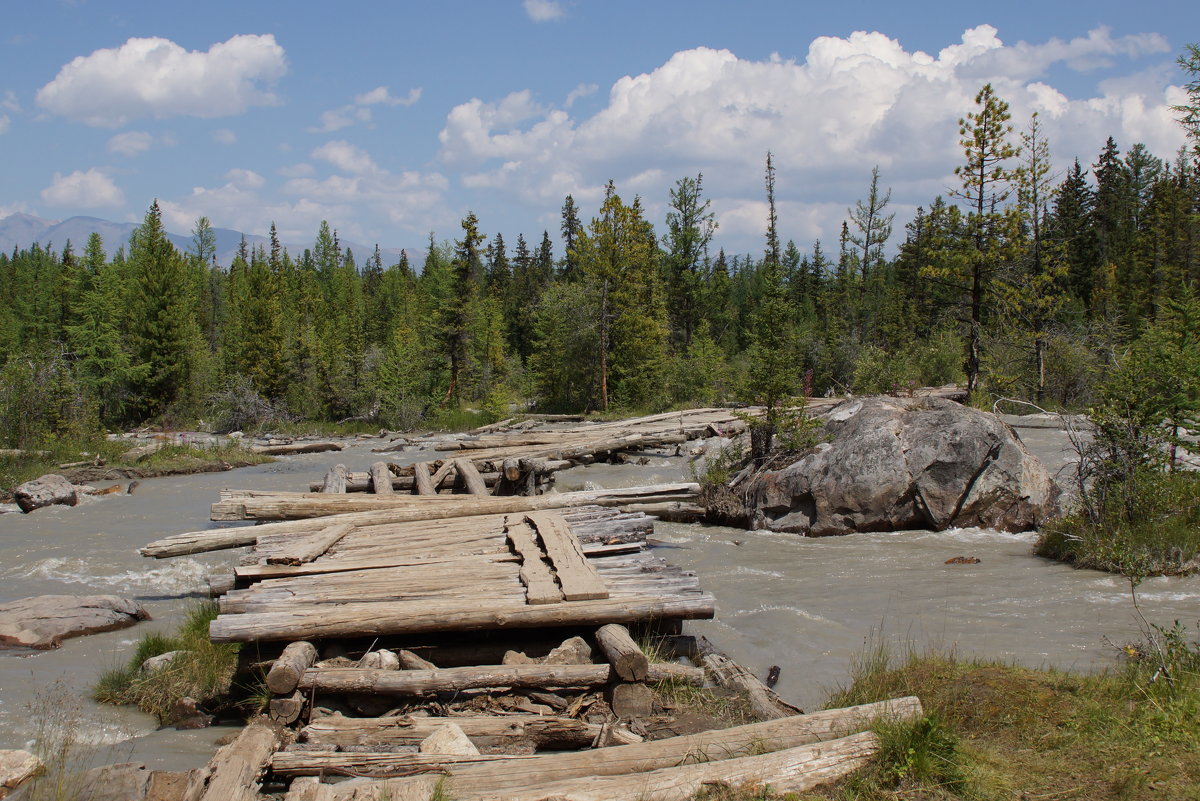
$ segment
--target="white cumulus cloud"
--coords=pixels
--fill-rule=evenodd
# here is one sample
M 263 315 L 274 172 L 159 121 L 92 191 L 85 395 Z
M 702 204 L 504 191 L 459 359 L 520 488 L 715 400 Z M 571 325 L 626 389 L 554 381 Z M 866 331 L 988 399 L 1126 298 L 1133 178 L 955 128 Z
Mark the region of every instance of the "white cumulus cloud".
M 236 133 L 230 129 L 226 128 L 221 128 L 213 132 L 212 136 L 213 140 L 219 144 L 226 145 L 232 145 L 237 143 L 238 139 Z
M 108 175 L 94 167 L 85 171 L 78 170 L 66 175 L 55 171 L 51 184 L 41 192 L 42 201 L 51 206 L 81 208 L 96 208 L 121 206 L 124 202 L 124 195 Z
M 131 131 L 118 134 L 110 138 L 107 144 L 107 149 L 111 152 L 126 156 L 132 157 L 155 147 L 170 147 L 176 144 L 174 136 L 167 134 L 156 136 L 150 133 L 142 131 Z
M 355 104 L 364 106 L 382 104 L 394 106 L 411 106 L 419 100 L 422 94 L 422 88 L 418 87 L 410 90 L 405 97 L 395 97 L 390 94 L 389 86 L 381 86 L 355 96 L 354 100 Z
M 355 96 L 352 103 L 322 113 L 320 125 L 306 129 L 311 133 L 330 133 L 360 123 L 371 123 L 373 116 L 371 106 L 379 105 L 396 106 L 411 106 L 419 100 L 423 90 L 419 87 L 410 90 L 405 97 L 393 97 L 388 86 L 380 86 Z
M 172 41 L 158 37 L 129 39 L 118 48 L 104 49 L 76 58 L 61 68 L 56 78 L 37 91 L 36 104 L 52 113 L 95 126 L 118 127 L 135 118 L 185 116 L 212 118 L 240 114 L 252 106 L 274 104 L 279 100 L 266 88 L 288 71 L 284 51 L 271 35 L 234 35 L 228 41 L 212 45 L 207 52 L 188 51 Z
M 565 13 L 559 0 L 523 0 L 523 7 L 529 18 L 536 22 L 553 21 L 564 17 Z
M 957 120 L 970 110 L 979 87 L 988 80 L 1011 106 L 1014 126 L 1020 130 L 1038 110 L 1059 163 L 1094 156 L 1110 133 L 1126 148 L 1139 140 L 1159 155 L 1170 156 L 1184 140 L 1168 109 L 1164 74 L 1152 70 L 1072 96 L 1052 84 L 1051 66 L 1084 71 L 1102 62 L 1164 52 L 1165 40 L 1154 34 L 1115 37 L 1102 27 L 1069 41 L 1005 44 L 994 27 L 981 24 L 935 54 L 906 50 L 898 41 L 878 32 L 856 32 L 846 36 L 813 39 L 803 60 L 740 58 L 730 51 L 702 47 L 678 52 L 651 72 L 622 77 L 610 86 L 606 106 L 591 115 L 574 115 L 569 109 L 579 90 L 572 92 L 563 107 L 539 104 L 527 90 L 490 101 L 474 98 L 450 110 L 440 135 L 440 159 L 464 170 L 463 184 L 511 192 L 533 205 L 559 201 L 568 192 L 578 199 L 598 196 L 606 180 L 651 198 L 664 197 L 673 178 L 702 171 L 715 205 L 733 213 L 729 231 L 740 216 L 759 212 L 747 202 L 761 198 L 763 160 L 768 149 L 775 153 L 781 203 L 804 201 L 789 212 L 815 229 L 824 214 L 826 235 L 839 224 L 848 200 L 861 195 L 875 163 L 896 191 L 896 206 L 927 203 L 953 183 L 953 168 L 961 158 Z
M 358 174 L 374 172 L 378 169 L 368 153 L 360 148 L 343 140 L 335 140 L 327 143 L 313 150 L 310 155 L 315 158 L 325 161 L 346 172 Z

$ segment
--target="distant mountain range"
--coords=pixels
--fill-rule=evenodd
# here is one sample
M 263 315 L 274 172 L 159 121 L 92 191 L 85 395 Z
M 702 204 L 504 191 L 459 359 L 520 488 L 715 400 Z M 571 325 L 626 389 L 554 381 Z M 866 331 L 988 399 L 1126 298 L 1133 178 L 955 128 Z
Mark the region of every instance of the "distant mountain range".
M 132 223 L 119 223 L 88 216 L 76 216 L 60 221 L 48 220 L 22 213 L 16 213 L 0 220 L 0 251 L 11 253 L 14 248 L 25 249 L 36 243 L 59 250 L 69 241 L 77 255 L 82 252 L 92 232 L 99 233 L 110 258 L 121 247 L 128 249 L 130 235 L 137 225 Z M 251 250 L 259 245 L 269 246 L 268 237 L 222 228 L 215 228 L 217 264 L 227 267 L 236 255 L 243 235 Z M 356 263 L 361 267 L 375 246 L 342 241 L 343 247 L 353 250 Z M 192 247 L 192 235 L 167 232 L 168 237 L 182 253 Z M 395 262 L 402 251 L 398 248 L 381 248 L 385 267 Z M 284 243 L 292 257 L 298 257 L 304 249 L 312 247 L 312 243 L 299 244 Z

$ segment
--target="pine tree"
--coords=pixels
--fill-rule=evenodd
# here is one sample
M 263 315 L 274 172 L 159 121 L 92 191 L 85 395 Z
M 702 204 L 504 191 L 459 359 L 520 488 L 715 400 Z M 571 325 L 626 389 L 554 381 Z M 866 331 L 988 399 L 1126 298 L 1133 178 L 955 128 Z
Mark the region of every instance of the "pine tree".
M 883 249 L 891 235 L 894 213 L 886 214 L 885 210 L 890 203 L 891 190 L 881 193 L 879 186 L 879 169 L 876 165 L 872 170 L 867 201 L 857 200 L 854 209 L 848 211 L 853 230 L 849 232 L 849 242 L 855 246 L 856 250 L 854 255 L 858 265 L 858 294 L 855 312 L 859 342 L 866 341 L 867 298 L 868 289 L 876 270 L 880 269 L 884 260 Z
M 575 280 L 578 276 L 579 265 L 576 254 L 577 240 L 583 229 L 573 197 L 569 193 L 564 200 L 561 212 L 561 222 L 560 229 L 564 244 L 564 255 L 561 273 L 563 280 Z
M 702 174 L 697 174 L 696 178 L 680 178 L 670 192 L 669 210 L 666 216 L 666 232 L 663 238 L 670 323 L 673 339 L 677 349 L 684 353 L 690 349 L 693 336 L 701 321 L 699 295 L 708 256 L 708 247 L 718 226 L 715 215 L 710 209 L 710 201 L 702 198 Z
M 1020 151 L 1008 141 L 1013 128 L 1009 123 L 1010 116 L 1008 104 L 995 95 L 990 82 L 982 88 L 975 98 L 977 109 L 960 120 L 961 143 L 966 162 L 954 170 L 962 186 L 951 194 L 965 201 L 970 211 L 968 218 L 973 252 L 966 276 L 968 317 L 968 350 L 966 362 L 967 390 L 973 393 L 979 386 L 983 324 L 990 279 L 1001 256 L 1000 249 L 1004 241 L 1004 216 L 1000 210 L 1008 196 L 1011 174 L 1008 164 Z
M 182 258 L 168 239 L 162 225 L 159 204 L 155 200 L 145 215 L 143 223 L 131 236 L 128 261 L 133 280 L 130 308 L 131 336 L 135 364 L 146 366 L 133 384 L 140 410 L 147 416 L 160 415 L 186 399 L 194 366 L 199 335 L 189 308 L 187 272 Z

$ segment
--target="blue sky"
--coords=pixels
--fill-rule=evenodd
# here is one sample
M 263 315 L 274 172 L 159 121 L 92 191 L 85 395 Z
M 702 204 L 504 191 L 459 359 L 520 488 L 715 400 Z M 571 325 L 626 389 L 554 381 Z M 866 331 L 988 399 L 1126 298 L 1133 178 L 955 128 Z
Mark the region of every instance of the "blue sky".
M 185 233 L 202 213 L 216 225 L 262 234 L 274 220 L 286 242 L 309 243 L 323 218 L 351 241 L 420 249 L 429 232 L 452 239 L 466 210 L 474 210 L 485 233 L 538 241 L 544 228 L 556 236 L 562 198 L 570 191 L 588 218 L 609 177 L 626 200 L 640 194 L 654 223 L 661 224 L 669 189 L 679 177 L 701 172 L 720 224 L 716 243 L 734 252 L 760 251 L 765 215 L 761 173 L 766 150 L 775 152 L 781 233 L 806 248 L 818 236 L 832 246 L 847 208 L 864 195 L 873 165 L 893 192 L 897 237 L 914 208 L 951 188 L 959 153 L 956 122 L 986 80 L 1012 105 L 1018 129 L 1038 110 L 1058 164 L 1093 161 L 1108 134 L 1124 149 L 1138 140 L 1168 158 L 1184 141 L 1166 106 L 1182 98 L 1175 58 L 1200 35 L 1200 4 L 1154 0 L 1135 4 L 1109 2 L 905 3 L 846 0 L 840 3 L 533 0 L 421 3 L 206 2 L 201 4 L 48 0 L 10 5 L 0 44 L 0 217 L 18 211 L 53 219 L 82 214 L 135 222 L 158 196 L 169 228 Z

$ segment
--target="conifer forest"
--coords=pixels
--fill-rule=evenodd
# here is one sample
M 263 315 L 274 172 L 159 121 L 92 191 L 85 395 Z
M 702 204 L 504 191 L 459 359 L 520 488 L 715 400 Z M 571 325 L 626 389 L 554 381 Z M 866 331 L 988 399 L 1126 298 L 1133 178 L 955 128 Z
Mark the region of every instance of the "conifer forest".
M 513 410 L 556 412 L 659 410 L 734 401 L 777 403 L 803 395 L 899 392 L 918 386 L 960 383 L 984 406 L 1004 397 L 1051 409 L 1085 409 L 1102 377 L 1120 367 L 1149 335 L 1198 336 L 1200 303 L 1193 290 L 1200 275 L 1200 81 L 1178 114 L 1191 136 L 1188 150 L 1154 154 L 1140 143 L 1109 140 L 1057 173 L 1039 118 L 1013 119 L 1003 99 L 985 85 L 960 120 L 961 160 L 952 185 L 903 221 L 893 212 L 885 169 L 872 169 L 859 197 L 846 199 L 845 221 L 810 247 L 797 247 L 775 205 L 776 163 L 764 152 L 763 189 L 768 209 L 761 252 L 727 253 L 700 174 L 677 178 L 661 226 L 648 219 L 641 200 L 609 182 L 600 208 L 584 209 L 565 197 L 558 229 L 498 233 L 469 212 L 455 231 L 432 233 L 419 256 L 351 252 L 328 224 L 321 224 L 312 247 L 293 253 L 280 245 L 273 226 L 269 246 L 243 247 L 230 264 L 216 264 L 213 229 L 207 217 L 197 220 L 184 253 L 168 242 L 157 202 L 112 259 L 98 233 L 86 241 L 0 252 L 0 447 L 31 448 L 48 439 L 146 423 L 266 428 L 283 422 L 355 420 L 396 430 L 430 425 L 449 410 L 475 409 L 499 419 Z M 1180 61 L 1198 79 L 1200 50 Z

